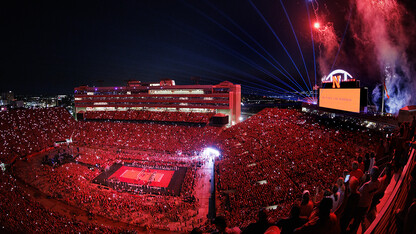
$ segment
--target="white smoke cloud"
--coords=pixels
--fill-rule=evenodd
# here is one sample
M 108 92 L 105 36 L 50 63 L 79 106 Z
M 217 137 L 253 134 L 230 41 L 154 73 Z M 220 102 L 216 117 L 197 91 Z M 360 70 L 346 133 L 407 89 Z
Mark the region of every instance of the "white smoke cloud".
M 373 89 L 372 94 L 372 96 L 374 100 L 380 100 L 381 96 L 381 90 L 382 88 L 380 84 L 379 84 Z
M 373 99 L 376 104 L 382 97 L 376 93 L 381 93 L 383 83 L 385 82 L 389 98 L 385 100 L 386 111 L 390 113 L 398 113 L 399 109 L 407 105 L 414 103 L 416 98 L 416 86 L 415 77 L 416 73 L 410 63 L 406 54 L 406 50 L 409 46 L 409 39 L 413 32 L 408 30 L 403 26 L 403 16 L 405 12 L 404 8 L 394 0 L 351 0 L 356 8 L 356 16 L 352 22 L 352 30 L 360 51 L 372 53 L 375 57 L 378 64 L 378 68 L 381 72 L 382 76 L 380 80 L 381 85 L 377 85 L 373 92 Z M 371 48 L 371 50 L 365 49 L 366 48 Z

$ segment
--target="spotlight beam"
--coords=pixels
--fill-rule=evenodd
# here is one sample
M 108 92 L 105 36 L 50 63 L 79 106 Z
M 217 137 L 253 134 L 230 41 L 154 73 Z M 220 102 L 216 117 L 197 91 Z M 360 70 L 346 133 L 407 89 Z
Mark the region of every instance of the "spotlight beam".
M 268 27 L 269 29 L 275 37 L 284 50 L 294 66 L 300 76 L 304 79 L 303 76 L 299 70 L 297 66 L 287 50 L 280 39 L 272 28 L 271 26 L 260 11 L 259 10 L 254 4 L 251 0 L 248 0 L 251 5 L 255 10 L 257 13 L 262 19 Z
M 171 78 L 179 77 L 185 79 L 186 79 L 192 76 L 198 76 L 204 78 L 204 80 L 209 80 L 215 82 L 221 82 L 224 80 L 216 77 L 207 76 L 202 74 L 197 74 L 194 72 L 186 72 L 187 69 L 174 69 L 170 68 L 172 69 L 166 69 L 165 72 L 168 73 L 172 73 L 172 70 L 175 75 Z M 264 87 L 265 88 L 258 88 L 253 86 L 245 85 L 243 86 L 243 90 L 247 89 L 254 90 L 259 94 L 263 93 L 268 93 L 274 95 L 288 94 L 289 93 L 299 97 L 303 97 L 298 93 L 294 93 L 286 90 L 282 91 L 278 91 L 265 86 L 250 82 L 252 84 L 257 86 Z M 193 66 L 189 64 L 184 64 L 182 65 L 189 66 Z M 263 80 L 253 77 L 254 78 L 258 79 L 259 81 L 263 81 Z M 164 76 L 163 72 L 162 74 L 161 72 L 160 76 Z
M 303 89 L 297 90 L 279 78 L 250 59 L 234 50 L 230 48 L 226 45 L 200 32 L 196 29 L 182 24 L 178 22 L 175 22 L 178 24 L 182 26 L 182 27 L 186 27 L 190 29 L 188 30 L 183 30 L 183 32 L 188 33 L 191 31 L 194 33 L 190 35 L 197 37 L 200 40 L 202 40 L 209 44 L 226 53 L 234 57 L 247 64 L 260 71 L 283 84 L 295 92 L 305 92 Z
M 178 69 L 174 69 L 170 68 L 172 69 L 167 69 L 166 68 L 165 73 L 174 73 L 176 77 L 181 77 L 186 79 L 192 76 L 197 76 L 207 78 L 209 77 L 202 74 L 197 74 L 194 72 L 188 72 L 184 71 L 187 69 L 182 70 Z M 260 90 L 266 92 L 271 92 L 276 93 L 275 90 L 265 86 L 257 84 L 257 83 L 250 82 L 251 84 L 256 85 L 263 88 L 256 88 L 252 86 L 249 87 L 251 87 L 257 89 L 255 90 Z M 221 82 L 224 80 L 222 79 L 210 77 L 210 81 L 211 80 L 214 80 L 220 82 Z M 278 92 L 281 93 L 290 93 L 289 91 L 285 90 L 282 91 L 284 92 Z M 187 66 L 192 67 L 192 65 L 188 64 L 181 64 Z M 160 76 L 164 76 L 164 73 L 160 73 Z M 158 69 L 160 72 L 159 66 Z M 258 80 L 262 81 L 261 79 Z
M 185 5 L 189 7 L 198 13 L 203 16 L 216 25 L 231 35 L 236 39 L 242 43 L 251 50 L 262 58 L 271 65 L 282 74 L 284 73 L 264 56 L 242 39 L 221 24 L 204 13 L 198 9 L 190 5 L 185 3 Z M 292 89 L 297 92 L 297 90 L 293 88 L 293 87 L 274 75 L 268 71 L 257 64 L 256 64 L 251 60 L 251 63 L 255 64 L 256 67 L 259 67 L 256 69 L 258 69 L 266 74 L 279 81 L 283 84 Z M 303 91 L 303 88 L 299 86 L 298 88 Z M 249 59 L 244 56 L 240 54 L 242 56 L 249 60 Z M 234 51 L 235 53 L 239 54 L 238 52 Z
M 315 85 L 314 86 L 318 85 L 317 84 L 317 79 L 316 62 L 315 54 L 314 41 L 313 34 L 312 25 L 310 17 L 308 2 L 308 0 L 305 0 L 305 3 L 307 11 L 308 19 L 310 26 L 311 39 L 312 45 L 313 58 L 314 66 Z
M 211 3 L 209 1 L 205 1 L 206 5 L 207 4 L 225 18 L 232 24 L 236 27 L 246 36 L 254 43 L 280 67 L 284 72 L 276 68 L 277 70 L 295 85 L 299 88 L 300 85 L 291 75 L 275 58 L 275 57 L 270 54 L 265 48 L 237 23 L 226 14 L 222 11 L 220 10 Z
M 223 73 L 210 69 L 209 69 L 199 66 L 191 64 L 174 61 L 173 60 L 170 62 L 179 63 L 182 65 L 183 65 L 201 70 L 205 72 L 214 73 L 212 74 L 218 75 L 223 77 L 227 77 L 236 80 L 240 80 L 240 81 L 261 87 L 265 90 L 267 89 L 274 90 L 266 86 L 243 79 Z M 251 75 L 252 74 L 245 73 L 245 74 L 241 72 L 239 73 L 245 76 L 248 76 L 253 79 L 259 80 L 261 82 L 274 87 L 275 88 L 281 90 L 285 92 L 291 92 L 287 90 L 277 86 L 271 83 Z M 233 71 L 238 72 L 240 72 L 236 69 Z
M 305 85 L 308 89 L 310 91 L 312 90 L 309 87 L 312 87 L 309 76 L 308 69 L 307 69 L 305 60 L 300 46 L 299 43 L 298 39 L 294 30 L 292 23 L 285 7 L 282 1 L 283 0 L 280 0 L 281 5 L 285 13 L 286 17 L 288 21 L 292 31 L 295 39 L 301 56 L 304 66 L 306 73 L 307 78 L 309 82 L 309 86 L 306 83 L 304 79 L 301 79 L 304 81 Z

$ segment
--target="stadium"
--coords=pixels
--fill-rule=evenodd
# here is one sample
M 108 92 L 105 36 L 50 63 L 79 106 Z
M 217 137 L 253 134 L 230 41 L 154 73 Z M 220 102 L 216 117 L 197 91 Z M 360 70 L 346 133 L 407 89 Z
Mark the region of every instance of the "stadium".
M 197 1 L 158 0 L 154 1 L 6 1 L 0 16 L 3 22 L 0 103 L 0 233 L 208 233 L 215 234 L 328 233 L 341 234 L 416 233 L 416 43 L 415 37 L 416 2 L 409 0 L 361 0 Z
M 380 228 L 386 232 L 386 222 L 392 214 L 385 210 L 397 205 L 403 205 L 407 193 L 405 184 L 411 181 L 409 173 L 414 165 L 414 144 L 407 144 L 414 139 L 415 122 L 398 130 L 371 128 L 357 122 L 322 114 L 329 109 L 324 107 L 321 114 L 295 109 L 266 108 L 244 121 L 235 125 L 211 121 L 217 114 L 211 103 L 194 108 L 187 102 L 177 104 L 174 96 L 186 97 L 184 89 L 193 98 L 194 92 L 202 87 L 187 86 L 175 87 L 162 84 L 155 89 L 167 91 L 173 101 L 154 104 L 161 94 L 147 95 L 145 103 L 135 104 L 126 109 L 124 101 L 111 105 L 111 100 L 116 99 L 122 94 L 118 91 L 110 95 L 97 89 L 87 95 L 110 103 L 105 107 L 75 103 L 83 109 L 76 114 L 78 121 L 63 108 L 23 109 L 13 109 L 0 113 L 2 140 L 1 156 L 3 168 L 7 168 L 2 174 L 2 190 L 11 192 L 2 192 L 2 226 L 5 231 L 38 232 L 63 230 L 67 231 L 132 232 L 154 231 L 159 232 L 189 232 L 197 228 L 205 232 L 216 230 L 210 219 L 220 216 L 225 218 L 230 226 L 246 230 L 257 221 L 258 211 L 265 212 L 269 218 L 267 222 L 279 224 L 279 220 L 289 215 L 294 205 L 299 204 L 303 216 L 308 217 L 315 215 L 303 207 L 310 205 L 319 207 L 320 201 L 331 198 L 334 202 L 330 210 L 340 217 L 344 217 L 348 185 L 344 180 L 346 175 L 355 175 L 361 185 L 370 180 L 372 167 L 377 165 L 382 172 L 383 189 L 378 193 L 390 195 L 378 197 L 371 209 L 373 216 L 367 216 L 363 222 L 373 233 Z M 227 91 L 221 88 L 224 97 L 232 97 L 234 84 L 226 83 L 231 88 Z M 221 110 L 227 109 L 227 119 L 232 110 L 228 105 L 221 104 Z M 305 190 L 310 194 L 310 201 L 303 205 Z M 81 97 L 79 88 L 75 88 L 75 100 Z M 203 92 L 199 101 L 212 94 Z M 142 100 L 142 94 L 128 100 Z M 354 174 L 357 169 L 361 171 L 359 176 Z M 399 185 L 401 189 L 390 191 Z M 48 203 L 57 203 L 52 208 Z

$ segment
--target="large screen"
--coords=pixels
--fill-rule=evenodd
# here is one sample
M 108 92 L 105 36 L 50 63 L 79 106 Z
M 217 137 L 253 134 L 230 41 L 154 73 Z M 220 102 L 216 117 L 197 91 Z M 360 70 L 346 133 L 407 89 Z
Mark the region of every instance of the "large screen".
M 360 111 L 360 95 L 361 91 L 360 88 L 335 88 L 333 89 L 330 88 L 326 89 L 319 89 L 319 107 L 321 107 L 340 110 L 359 113 Z

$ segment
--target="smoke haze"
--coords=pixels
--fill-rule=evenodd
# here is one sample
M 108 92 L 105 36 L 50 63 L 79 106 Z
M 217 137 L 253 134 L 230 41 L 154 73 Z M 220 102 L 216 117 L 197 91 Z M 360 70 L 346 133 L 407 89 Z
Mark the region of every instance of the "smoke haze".
M 371 93 L 373 103 L 379 108 L 383 97 L 385 101 L 385 111 L 396 115 L 401 107 L 416 104 L 416 81 L 415 60 L 409 60 L 415 56 L 411 54 L 416 47 L 415 19 L 397 0 L 350 0 L 350 11 L 343 17 L 350 19 L 348 35 L 341 48 L 336 64 L 341 68 L 351 70 L 355 74 L 359 74 L 356 78 L 365 80 L 373 89 Z M 340 38 L 336 32 L 343 32 L 343 28 L 334 29 L 334 25 L 330 22 L 316 31 L 316 40 L 319 46 L 319 55 L 317 59 L 321 75 L 329 74 L 341 42 Z M 314 9 L 316 19 L 325 18 L 322 14 L 318 15 L 318 9 Z M 388 95 L 382 95 L 385 85 Z
M 406 12 L 404 7 L 394 0 L 352 0 L 352 3 L 355 8 L 355 17 L 352 17 L 351 28 L 356 45 L 356 50 L 357 56 L 366 67 L 369 72 L 372 70 L 378 70 L 381 76 L 376 87 L 373 91 L 373 103 L 379 103 L 382 97 L 381 93 L 384 88 L 383 82 L 385 82 L 389 99 L 385 94 L 385 108 L 387 112 L 396 114 L 403 107 L 407 105 L 414 104 L 416 97 L 411 97 L 416 95 L 415 69 L 409 60 L 406 51 L 410 45 L 410 39 L 413 35 L 413 30 L 404 26 L 403 21 L 403 17 Z M 377 64 L 366 62 L 374 60 Z
M 319 70 L 322 75 L 326 75 L 330 73 L 331 68 L 333 61 L 336 56 L 339 46 L 339 39 L 336 34 L 332 23 L 328 23 L 328 24 L 319 29 L 316 38 L 316 40 L 319 45 L 319 50 L 320 52 L 317 60 L 319 65 Z

